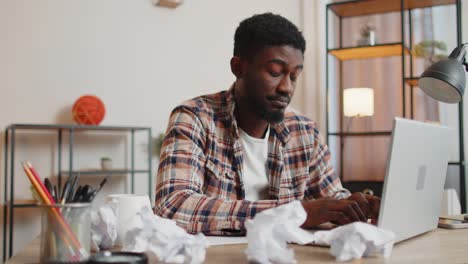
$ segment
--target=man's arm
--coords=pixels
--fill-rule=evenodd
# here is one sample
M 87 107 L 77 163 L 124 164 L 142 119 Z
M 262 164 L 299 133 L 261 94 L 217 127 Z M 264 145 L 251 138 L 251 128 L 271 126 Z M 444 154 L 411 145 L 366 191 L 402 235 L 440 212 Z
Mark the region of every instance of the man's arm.
M 313 127 L 313 144 L 314 146 L 312 154 L 311 162 L 309 166 L 310 175 L 307 184 L 307 190 L 305 194 L 305 201 L 303 201 L 303 206 L 307 213 L 307 218 L 303 226 L 306 228 L 313 227 L 326 222 L 333 222 L 337 224 L 345 224 L 357 221 L 366 221 L 369 209 L 369 205 L 365 199 L 352 199 L 355 198 L 362 198 L 356 194 L 351 195 L 349 191 L 343 187 L 340 180 L 337 176 L 331 163 L 331 155 L 327 146 L 324 142 L 317 129 Z
M 323 140 L 317 129 L 313 127 L 313 137 L 312 135 L 313 149 L 312 156 L 310 160 L 309 169 L 310 175 L 307 183 L 307 187 L 305 195 L 305 199 L 319 199 L 323 198 L 342 199 L 348 198 L 351 195 L 349 191 L 343 187 L 339 178 L 336 174 L 331 162 L 331 155 L 328 147 Z
M 267 200 L 252 202 L 244 200 L 228 200 L 206 196 L 203 191 L 203 186 L 206 179 L 205 168 L 206 157 L 204 153 L 207 137 L 206 132 L 198 116 L 187 107 L 179 107 L 171 113 L 167 134 L 162 147 L 162 152 L 158 171 L 157 182 L 155 214 L 175 220 L 177 224 L 185 229 L 190 233 L 196 233 L 201 232 L 212 235 L 244 233 L 244 220 L 254 217 L 257 212 L 277 206 L 277 200 Z

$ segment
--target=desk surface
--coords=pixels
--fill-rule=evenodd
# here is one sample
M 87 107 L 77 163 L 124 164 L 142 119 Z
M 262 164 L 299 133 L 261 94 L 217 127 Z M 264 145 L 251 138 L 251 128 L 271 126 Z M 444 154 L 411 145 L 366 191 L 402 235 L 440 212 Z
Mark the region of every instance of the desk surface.
M 394 246 L 393 253 L 389 259 L 380 258 L 363 258 L 359 263 L 463 263 L 468 263 L 468 253 L 467 249 L 468 241 L 468 229 L 437 229 L 435 230 L 411 239 L 401 242 Z M 240 245 L 232 245 L 214 246 L 207 249 L 206 263 L 210 264 L 227 263 L 247 263 L 244 252 L 247 245 L 244 244 Z M 329 248 L 310 246 L 289 245 L 294 249 L 298 263 L 335 263 L 335 259 L 329 253 Z M 10 264 L 37 263 L 39 254 L 39 238 L 32 242 L 24 249 L 10 259 L 6 263 Z

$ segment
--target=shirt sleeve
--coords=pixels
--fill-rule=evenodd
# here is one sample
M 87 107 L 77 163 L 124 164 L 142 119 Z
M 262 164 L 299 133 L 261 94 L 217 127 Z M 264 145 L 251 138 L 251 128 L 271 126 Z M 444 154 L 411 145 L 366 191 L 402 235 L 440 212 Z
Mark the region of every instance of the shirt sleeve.
M 314 146 L 312 154 L 311 163 L 309 167 L 310 176 L 309 178 L 308 189 L 305 194 L 305 199 L 316 199 L 328 197 L 335 199 L 345 199 L 351 195 L 349 191 L 343 187 L 339 178 L 336 174 L 331 162 L 331 155 L 328 147 L 323 140 L 318 130 L 315 127 L 313 130 Z
M 252 202 L 245 200 L 231 200 L 209 197 L 203 193 L 206 174 L 205 169 L 206 157 L 204 151 L 206 144 L 207 133 L 200 120 L 199 113 L 195 114 L 193 110 L 187 107 L 180 107 L 175 109 L 171 115 L 166 136 L 163 143 L 157 178 L 156 199 L 155 213 L 159 216 L 172 219 L 189 233 L 196 233 L 200 232 L 210 235 L 241 234 L 245 232 L 244 223 L 246 219 L 253 218 L 255 214 L 263 210 L 277 206 L 277 200 L 264 200 Z

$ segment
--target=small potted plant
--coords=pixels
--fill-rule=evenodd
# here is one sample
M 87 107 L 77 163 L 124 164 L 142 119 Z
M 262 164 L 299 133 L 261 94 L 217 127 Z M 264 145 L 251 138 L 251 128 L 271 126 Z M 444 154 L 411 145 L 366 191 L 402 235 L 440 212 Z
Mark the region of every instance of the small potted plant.
M 160 133 L 156 136 L 158 137 L 153 138 L 153 150 L 155 157 L 159 158 L 159 157 L 161 153 L 161 149 L 162 145 L 165 135 L 164 133 Z
M 443 59 L 447 58 L 447 54 L 444 53 L 447 51 L 447 46 L 444 41 L 430 40 L 423 40 L 414 46 L 411 52 L 413 56 L 423 58 L 426 60 L 427 67 Z
M 112 159 L 109 157 L 102 157 L 101 160 L 101 166 L 102 170 L 111 170 L 112 168 Z
M 358 41 L 358 45 L 361 46 L 375 45 L 377 41 L 376 39 L 375 30 L 376 29 L 374 25 L 370 23 L 368 23 L 361 27 L 360 32 L 361 37 Z

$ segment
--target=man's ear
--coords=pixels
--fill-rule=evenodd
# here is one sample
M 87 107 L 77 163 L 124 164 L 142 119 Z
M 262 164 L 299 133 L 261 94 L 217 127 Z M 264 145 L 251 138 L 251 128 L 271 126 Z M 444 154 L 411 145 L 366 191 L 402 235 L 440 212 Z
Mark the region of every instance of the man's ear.
M 239 79 L 243 77 L 243 65 L 242 60 L 241 58 L 237 56 L 233 56 L 230 61 L 231 70 L 234 75 L 235 75 L 237 79 Z

